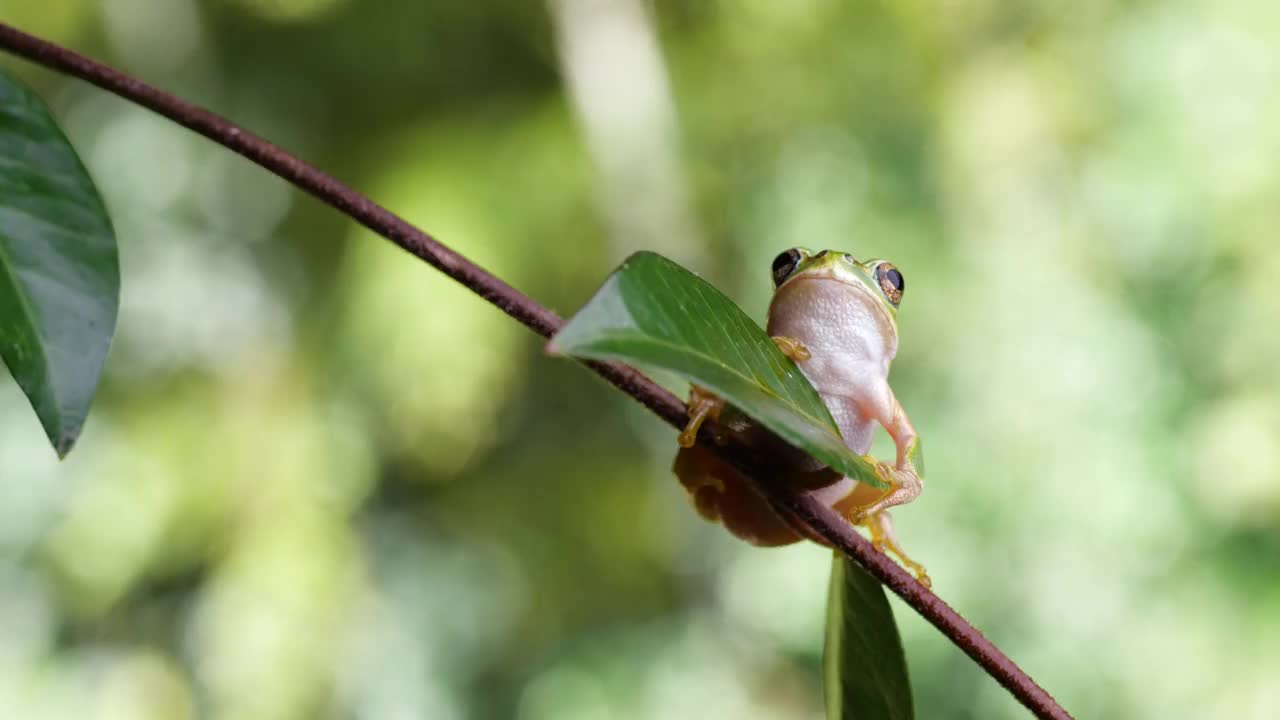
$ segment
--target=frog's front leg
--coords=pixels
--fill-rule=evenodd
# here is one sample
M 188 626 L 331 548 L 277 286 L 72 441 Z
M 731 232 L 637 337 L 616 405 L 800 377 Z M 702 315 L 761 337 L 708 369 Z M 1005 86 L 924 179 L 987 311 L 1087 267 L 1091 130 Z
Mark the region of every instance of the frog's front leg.
M 696 385 L 691 385 L 689 403 L 689 420 L 678 438 L 678 444 L 686 449 L 695 445 L 697 432 L 707 417 L 717 420 L 724 405 L 724 400 L 709 391 Z M 809 360 L 811 355 L 808 349 L 797 339 L 783 336 L 775 336 L 771 338 L 783 353 L 797 363 Z
M 811 358 L 811 352 L 797 339 L 785 336 L 773 336 L 772 339 L 781 351 L 789 358 L 798 363 L 806 361 Z
M 688 406 L 689 420 L 678 438 L 678 444 L 684 448 L 690 448 L 694 446 L 699 428 L 707 417 L 717 420 L 724 405 L 724 400 L 707 390 L 696 385 L 691 385 Z

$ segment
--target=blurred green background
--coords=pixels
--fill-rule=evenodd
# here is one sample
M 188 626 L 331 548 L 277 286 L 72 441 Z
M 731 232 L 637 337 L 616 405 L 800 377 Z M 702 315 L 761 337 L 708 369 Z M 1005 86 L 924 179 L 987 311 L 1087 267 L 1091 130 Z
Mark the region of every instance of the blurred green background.
M 1274 718 L 1280 696 L 1280 161 L 1280 4 L 1263 0 L 1140 2 L 736 0 L 520 0 L 465 2 L 366 0 L 0 0 L 2 19 L 105 60 L 225 114 L 359 188 L 559 312 L 572 313 L 625 254 L 650 247 L 693 267 L 762 318 L 771 257 L 794 243 L 892 259 L 908 278 L 893 385 L 926 443 L 930 478 L 922 499 L 894 513 L 906 548 L 929 567 L 936 589 L 1081 718 Z M 59 464 L 16 385 L 0 380 L 0 717 L 33 719 L 816 718 L 828 554 L 815 546 L 754 550 L 695 516 L 668 470 L 676 433 L 572 363 L 544 356 L 541 340 L 434 271 L 239 158 L 113 97 L 5 57 L 52 105 L 101 186 L 119 231 L 124 279 L 122 314 L 101 394 L 77 450 Z M 921 718 L 1022 718 L 1027 713 L 936 632 L 896 601 Z

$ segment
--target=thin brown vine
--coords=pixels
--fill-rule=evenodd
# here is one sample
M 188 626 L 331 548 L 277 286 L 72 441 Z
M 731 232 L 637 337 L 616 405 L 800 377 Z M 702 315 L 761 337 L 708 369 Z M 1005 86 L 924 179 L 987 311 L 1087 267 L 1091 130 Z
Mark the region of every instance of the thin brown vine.
M 81 79 L 153 111 L 245 157 L 310 194 L 441 271 L 547 339 L 561 327 L 564 320 L 508 284 L 363 195 L 267 141 L 217 115 L 63 47 L 0 23 L 0 48 L 41 65 Z M 757 490 L 776 505 L 792 512 L 835 547 L 859 563 L 944 634 L 1039 718 L 1063 719 L 1072 717 L 1042 687 L 938 596 L 918 583 L 909 573 L 875 549 L 840 516 L 808 495 L 795 493 L 757 477 L 761 463 L 747 447 L 710 445 L 752 478 Z M 678 429 L 687 419 L 687 408 L 679 399 L 632 368 L 620 363 L 591 363 L 587 366 Z M 710 422 L 698 436 L 705 443 L 718 435 L 718 429 Z

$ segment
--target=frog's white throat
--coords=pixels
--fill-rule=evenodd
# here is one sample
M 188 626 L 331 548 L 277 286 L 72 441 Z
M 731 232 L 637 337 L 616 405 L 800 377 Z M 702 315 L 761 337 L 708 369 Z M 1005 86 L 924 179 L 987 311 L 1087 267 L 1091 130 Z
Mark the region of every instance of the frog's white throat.
M 844 281 L 833 278 L 794 278 L 777 290 L 770 306 L 767 331 L 772 336 L 785 336 L 799 341 L 809 350 L 810 359 L 800 364 L 801 370 L 822 395 L 849 395 L 884 381 L 897 350 L 896 324 L 880 301 L 861 283 Z

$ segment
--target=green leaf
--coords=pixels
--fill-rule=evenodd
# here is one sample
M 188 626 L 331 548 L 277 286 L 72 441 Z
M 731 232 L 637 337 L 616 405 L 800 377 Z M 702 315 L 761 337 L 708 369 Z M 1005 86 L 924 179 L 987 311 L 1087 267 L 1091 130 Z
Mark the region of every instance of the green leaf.
M 884 488 L 871 463 L 845 446 L 826 406 L 798 368 L 742 310 L 716 288 L 668 259 L 651 252 L 640 252 L 628 258 L 552 340 L 551 350 L 580 358 L 617 360 L 675 372 L 712 391 L 792 445 L 808 453 L 839 472 L 873 486 Z
M 98 382 L 116 322 L 119 290 L 119 275 L 116 241 L 106 209 L 82 163 L 38 96 L 0 70 L 0 356 L 32 404 L 56 452 L 64 457 L 79 435 Z
M 904 652 L 890 606 L 880 583 L 849 558 L 836 554 L 833 564 L 829 591 L 826 642 L 824 653 L 824 685 L 828 720 L 910 720 L 915 716 Z

